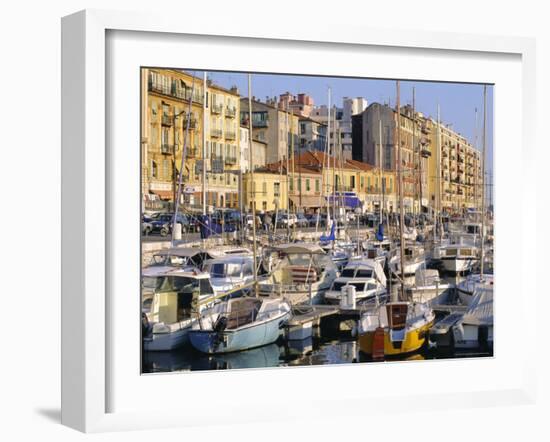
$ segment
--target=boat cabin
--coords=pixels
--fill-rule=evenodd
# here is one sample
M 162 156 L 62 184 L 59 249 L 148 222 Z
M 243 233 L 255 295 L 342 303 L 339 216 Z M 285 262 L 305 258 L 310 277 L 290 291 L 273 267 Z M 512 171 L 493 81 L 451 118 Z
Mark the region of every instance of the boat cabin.
M 160 276 L 143 278 L 142 305 L 142 312 L 146 315 L 149 322 L 171 324 L 187 319 L 200 312 L 203 303 L 209 298 L 214 297 L 215 293 L 206 273 L 183 271 L 176 270 Z

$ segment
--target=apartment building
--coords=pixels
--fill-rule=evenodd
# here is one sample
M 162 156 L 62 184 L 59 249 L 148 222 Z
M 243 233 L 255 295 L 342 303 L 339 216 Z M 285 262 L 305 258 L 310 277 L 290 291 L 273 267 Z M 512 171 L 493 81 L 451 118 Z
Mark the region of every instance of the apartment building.
M 433 153 L 429 163 L 429 169 L 428 192 L 431 206 L 449 212 L 458 212 L 468 208 L 479 208 L 481 204 L 482 186 L 482 176 L 481 151 L 470 144 L 465 137 L 453 130 L 449 125 L 439 124 L 434 119 L 426 120 L 426 127 L 429 128 L 430 143 Z
M 293 148 L 296 149 L 298 145 L 299 120 L 297 115 L 279 108 L 276 102 L 271 101 L 268 103 L 261 102 L 253 98 L 252 103 L 252 135 L 253 139 L 266 144 L 266 163 L 273 163 L 288 157 Z M 241 98 L 240 102 L 241 126 L 248 127 L 249 110 L 249 103 L 248 98 Z
M 186 186 L 185 193 L 188 203 L 191 198 L 188 191 L 200 184 L 201 177 L 195 173 L 195 164 L 197 159 L 201 158 L 203 109 L 203 81 L 182 71 L 153 69 L 142 69 L 142 124 L 141 128 L 142 168 L 142 192 L 144 205 L 152 208 L 161 206 L 162 201 L 174 201 L 179 171 L 183 164 L 183 179 Z

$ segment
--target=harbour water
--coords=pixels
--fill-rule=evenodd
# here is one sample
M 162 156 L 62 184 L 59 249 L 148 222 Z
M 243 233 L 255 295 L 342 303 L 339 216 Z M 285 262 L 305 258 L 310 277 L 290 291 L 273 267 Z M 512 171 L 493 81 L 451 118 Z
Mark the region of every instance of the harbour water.
M 175 372 L 256 368 L 264 368 L 357 363 L 367 363 L 374 362 L 369 357 L 360 352 L 357 339 L 353 337 L 349 331 L 335 333 L 320 327 L 314 337 L 298 341 L 286 341 L 280 340 L 276 343 L 250 350 L 233 353 L 217 355 L 206 355 L 199 352 L 190 346 L 186 346 L 166 352 L 142 352 L 142 363 L 143 373 Z M 442 349 L 425 346 L 420 351 L 397 358 L 389 358 L 385 361 L 402 361 L 436 359 L 474 357 L 493 357 L 493 351 L 481 351 L 477 352 Z M 453 284 L 460 282 L 461 278 L 452 276 L 443 276 L 446 281 Z

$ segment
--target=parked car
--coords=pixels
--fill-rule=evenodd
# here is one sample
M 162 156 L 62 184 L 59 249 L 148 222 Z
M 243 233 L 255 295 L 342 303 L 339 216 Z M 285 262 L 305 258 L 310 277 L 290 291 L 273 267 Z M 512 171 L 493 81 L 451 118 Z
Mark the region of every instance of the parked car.
M 326 225 L 326 220 L 327 218 L 325 214 L 310 214 L 306 215 L 306 219 L 307 218 L 309 223 L 309 227 L 316 227 L 317 223 L 317 219 L 319 218 L 319 227 L 325 227 Z
M 151 225 L 151 229 L 149 233 L 158 233 L 163 237 L 168 235 L 172 230 L 173 214 L 168 213 L 157 215 L 159 216 L 152 218 Z M 190 220 L 186 215 L 182 214 L 178 214 L 177 217 L 176 222 L 182 226 L 182 232 L 188 232 L 190 227 Z
M 151 218 L 148 217 L 144 215 L 142 217 L 142 233 L 143 235 L 147 235 L 151 233 L 152 229 L 152 227 Z
M 297 214 L 296 217 L 297 217 L 296 222 L 296 227 L 309 227 L 309 221 L 305 216 L 304 214 Z
M 292 214 L 287 215 L 286 213 L 279 214 L 276 227 L 281 228 L 291 227 L 298 221 L 296 215 Z

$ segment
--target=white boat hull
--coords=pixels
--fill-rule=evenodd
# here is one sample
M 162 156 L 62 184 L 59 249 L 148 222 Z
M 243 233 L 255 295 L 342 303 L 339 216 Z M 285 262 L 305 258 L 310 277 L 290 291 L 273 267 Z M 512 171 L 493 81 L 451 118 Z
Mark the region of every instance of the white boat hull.
M 188 334 L 192 327 L 187 328 L 168 333 L 156 333 L 149 337 L 143 338 L 144 351 L 169 351 L 187 344 L 189 340 Z
M 476 261 L 475 259 L 471 258 L 447 258 L 442 260 L 443 267 L 445 271 L 455 273 L 460 273 L 470 271 L 473 267 Z

